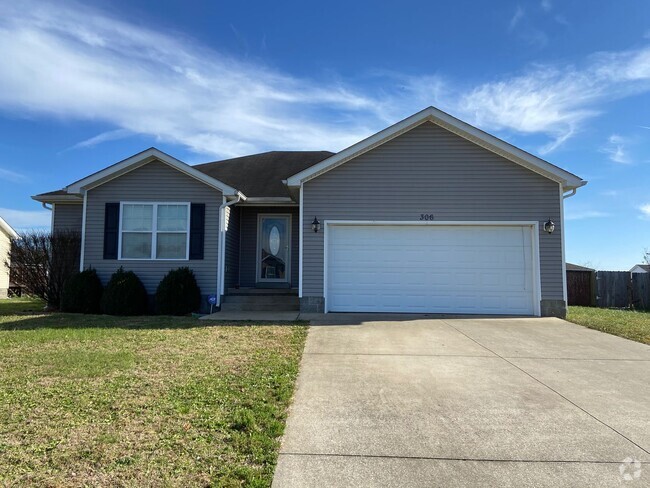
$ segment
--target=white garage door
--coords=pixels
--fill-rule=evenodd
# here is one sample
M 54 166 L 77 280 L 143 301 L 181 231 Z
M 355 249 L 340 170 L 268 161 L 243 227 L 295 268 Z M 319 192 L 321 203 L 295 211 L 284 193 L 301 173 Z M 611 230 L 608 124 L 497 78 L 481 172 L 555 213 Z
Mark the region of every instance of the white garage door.
M 512 314 L 531 315 L 535 313 L 532 232 L 529 226 L 407 225 L 327 225 L 326 306 L 328 311 L 349 312 L 390 312 L 486 314 Z

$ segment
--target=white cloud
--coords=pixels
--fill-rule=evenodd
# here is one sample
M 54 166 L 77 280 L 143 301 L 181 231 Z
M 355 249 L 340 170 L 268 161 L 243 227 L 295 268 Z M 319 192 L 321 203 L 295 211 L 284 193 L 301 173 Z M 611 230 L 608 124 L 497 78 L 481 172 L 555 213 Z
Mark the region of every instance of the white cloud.
M 26 181 L 28 180 L 24 175 L 11 170 L 0 168 L 0 180 L 3 180 L 15 183 Z
M 602 218 L 610 216 L 610 214 L 605 212 L 589 210 L 585 210 L 583 211 L 567 212 L 566 217 L 565 215 L 565 220 L 579 220 L 595 218 Z
M 549 0 L 542 0 L 540 5 L 543 10 L 547 12 L 551 10 L 553 6 L 552 7 L 552 2 Z
M 646 204 L 640 206 L 639 209 L 640 210 L 642 215 L 640 216 L 644 219 L 650 219 L 650 203 L 646 203 Z
M 523 8 L 519 5 L 518 5 L 514 13 L 509 22 L 509 30 L 511 31 L 521 22 L 525 15 L 525 12 Z
M 132 134 L 140 134 L 183 145 L 200 154 L 225 157 L 272 149 L 325 149 L 338 150 L 431 103 L 486 130 L 548 135 L 549 141 L 538 149 L 544 153 L 554 150 L 581 130 L 586 121 L 600 113 L 605 102 L 650 90 L 650 47 L 627 51 L 595 54 L 579 66 L 553 65 L 533 65 L 519 73 L 473 86 L 434 75 L 413 77 L 382 73 L 375 82 L 382 88 L 372 91 L 336 80 L 298 78 L 269 67 L 224 56 L 172 31 L 161 33 L 110 16 L 98 10 L 78 4 L 62 3 L 34 3 L 28 0 L 17 5 L 8 2 L 0 5 L 0 59 L 4 60 L 0 74 L 0 111 L 109 123 L 114 129 L 72 146 L 85 147 Z M 522 21 L 525 12 L 519 6 L 512 19 L 513 27 Z
M 601 151 L 609 155 L 611 161 L 622 164 L 628 164 L 632 162 L 628 153 L 627 145 L 629 141 L 628 139 L 617 134 L 613 134 L 608 139 L 607 145 L 601 148 Z
M 601 195 L 609 197 L 617 197 L 619 194 L 620 193 L 616 190 L 609 190 L 601 192 Z
M 95 136 L 82 141 L 76 144 L 68 149 L 75 149 L 92 147 L 101 143 L 116 140 L 123 139 L 133 134 L 125 129 L 117 129 L 98 134 Z
M 50 228 L 51 223 L 51 212 L 46 210 L 42 211 L 28 211 L 5 208 L 0 208 L 0 215 L 4 219 L 16 230 L 24 230 Z
M 342 148 L 371 133 L 380 118 L 377 101 L 354 92 L 335 82 L 323 83 L 291 77 L 272 69 L 231 59 L 204 48 L 176 34 L 162 34 L 112 18 L 98 11 L 80 5 L 21 3 L 20 7 L 5 4 L 0 7 L 0 59 L 4 60 L 0 76 L 0 106 L 6 110 L 34 112 L 111 123 L 125 131 L 149 135 L 188 146 L 197 152 L 218 155 L 235 155 L 266 148 L 305 149 Z M 365 114 L 358 122 L 341 124 L 333 117 L 322 117 L 325 110 Z M 374 123 L 370 129 L 363 121 Z
M 493 130 L 508 129 L 525 134 L 540 133 L 546 134 L 553 139 L 539 149 L 543 154 L 552 151 L 574 135 L 583 125 L 585 121 L 598 115 L 602 103 L 635 94 L 650 91 L 650 46 L 643 49 L 613 53 L 599 53 L 590 57 L 582 67 L 549 65 L 535 65 L 520 75 L 482 84 L 466 93 L 458 94 L 457 112 L 470 118 L 474 123 Z

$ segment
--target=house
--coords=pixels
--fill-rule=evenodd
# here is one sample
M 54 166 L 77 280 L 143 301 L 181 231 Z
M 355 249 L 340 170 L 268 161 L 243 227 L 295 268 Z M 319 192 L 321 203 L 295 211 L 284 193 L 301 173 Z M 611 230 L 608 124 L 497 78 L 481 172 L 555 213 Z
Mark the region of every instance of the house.
M 153 147 L 68 185 L 65 189 L 37 195 L 32 198 L 52 205 L 54 230 L 69 228 L 82 230 L 81 268 L 93 267 L 104 282 L 120 265 L 137 273 L 151 294 L 169 268 L 191 266 L 204 296 L 215 295 L 217 303 L 225 308 L 240 302 L 261 309 L 276 296 L 290 296 L 303 312 L 422 312 L 564 316 L 567 299 L 564 254 L 563 200 L 587 183 L 573 174 L 513 146 L 431 106 L 339 152 L 272 152 L 190 166 Z
M 650 271 L 650 264 L 638 264 L 629 270 L 630 273 L 649 273 Z
M 0 299 L 7 298 L 10 281 L 10 271 L 8 267 L 11 247 L 11 239 L 16 238 L 17 234 L 13 228 L 0 216 Z
M 596 271 L 596 270 L 591 268 L 574 264 L 567 262 L 566 265 L 566 270 L 567 272 L 571 271 L 580 272 L 588 272 L 592 273 Z

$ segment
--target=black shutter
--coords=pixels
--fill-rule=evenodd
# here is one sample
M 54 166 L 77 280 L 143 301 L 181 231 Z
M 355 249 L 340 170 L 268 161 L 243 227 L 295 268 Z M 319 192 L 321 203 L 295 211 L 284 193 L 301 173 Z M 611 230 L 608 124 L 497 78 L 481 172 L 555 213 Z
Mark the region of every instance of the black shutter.
M 205 204 L 191 203 L 190 220 L 190 240 L 189 259 L 194 260 L 202 260 L 204 257 L 204 245 L 205 223 Z
M 103 259 L 108 260 L 112 260 L 117 259 L 118 255 L 119 225 L 119 221 L 120 203 L 105 203 L 104 240 Z

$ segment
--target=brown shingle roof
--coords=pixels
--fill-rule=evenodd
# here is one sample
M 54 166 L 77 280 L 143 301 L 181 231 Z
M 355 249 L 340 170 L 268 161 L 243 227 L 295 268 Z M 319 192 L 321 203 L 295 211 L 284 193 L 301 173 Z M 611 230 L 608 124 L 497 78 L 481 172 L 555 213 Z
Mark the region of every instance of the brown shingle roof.
M 243 193 L 248 197 L 289 197 L 287 188 L 281 181 L 335 154 L 328 151 L 272 151 L 225 160 L 195 165 L 194 168 L 235 188 Z

